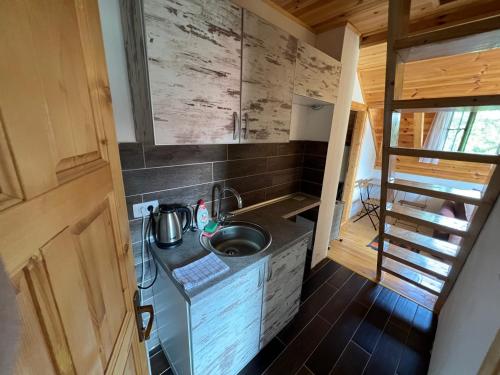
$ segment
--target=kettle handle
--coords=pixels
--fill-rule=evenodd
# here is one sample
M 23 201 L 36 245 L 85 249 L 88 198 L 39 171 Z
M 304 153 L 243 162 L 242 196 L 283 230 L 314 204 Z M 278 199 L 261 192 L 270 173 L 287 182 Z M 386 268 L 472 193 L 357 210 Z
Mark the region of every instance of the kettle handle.
M 180 212 L 185 212 L 186 216 L 186 222 L 183 228 L 182 227 L 182 232 L 184 233 L 189 229 L 191 224 L 192 218 L 191 210 L 187 207 L 180 207 L 176 209 L 176 212 L 182 213 Z

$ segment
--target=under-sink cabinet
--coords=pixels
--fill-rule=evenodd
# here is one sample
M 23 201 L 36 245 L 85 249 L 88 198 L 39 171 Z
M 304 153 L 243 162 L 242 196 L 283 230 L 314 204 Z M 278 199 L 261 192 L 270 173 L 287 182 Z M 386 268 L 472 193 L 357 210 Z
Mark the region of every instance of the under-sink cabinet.
M 259 259 L 253 264 L 208 289 L 191 301 L 185 297 L 164 270 L 160 267 L 157 281 L 154 285 L 154 298 L 155 319 L 161 344 L 176 374 L 237 374 L 293 317 L 298 312 L 308 238 L 303 238 L 299 242 L 276 254 Z

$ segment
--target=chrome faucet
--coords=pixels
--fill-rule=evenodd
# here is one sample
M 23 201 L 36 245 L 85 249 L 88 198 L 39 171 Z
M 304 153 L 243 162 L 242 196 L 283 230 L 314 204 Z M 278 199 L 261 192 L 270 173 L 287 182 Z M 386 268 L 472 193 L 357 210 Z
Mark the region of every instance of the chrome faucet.
M 214 197 L 217 201 L 216 208 L 216 218 L 217 222 L 222 223 L 228 218 L 233 215 L 228 214 L 224 214 L 220 212 L 221 208 L 221 203 L 222 197 L 224 192 L 229 192 L 236 198 L 238 207 L 240 210 L 243 206 L 243 202 L 241 196 L 235 189 L 227 187 L 223 189 L 220 184 L 215 184 L 213 188 Z

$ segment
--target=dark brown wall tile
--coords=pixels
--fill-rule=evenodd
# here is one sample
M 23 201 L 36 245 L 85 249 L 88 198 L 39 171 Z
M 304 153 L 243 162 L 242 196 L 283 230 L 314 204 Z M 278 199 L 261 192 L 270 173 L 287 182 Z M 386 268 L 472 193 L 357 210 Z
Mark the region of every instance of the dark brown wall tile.
M 123 171 L 125 191 L 125 195 L 132 195 L 163 190 L 179 187 L 204 183 L 211 181 L 212 177 L 212 163 L 198 164 L 180 166 L 145 169 L 130 171 Z
M 303 168 L 302 179 L 303 180 L 320 184 L 322 184 L 324 175 L 324 171 L 320 170 L 305 168 Z
M 144 194 L 144 201 L 154 200 L 158 199 L 160 204 L 169 204 L 192 205 L 197 204 L 198 200 L 202 199 L 207 202 L 212 200 L 212 196 L 213 182 L 204 184 L 192 186 L 173 189 L 152 193 Z
M 300 182 L 298 181 L 294 181 L 292 182 L 286 183 L 281 185 L 277 185 L 270 188 L 266 189 L 266 199 L 272 199 L 289 194 L 296 192 L 300 190 Z
M 142 143 L 119 143 L 119 150 L 121 165 L 122 170 L 143 168 L 145 167 L 142 147 Z
M 129 220 L 134 218 L 133 215 L 133 207 L 131 207 L 135 204 L 143 202 L 142 197 L 142 195 L 137 195 L 133 196 L 126 196 L 126 203 L 127 207 L 128 217 Z
M 246 176 L 258 174 L 262 173 L 266 170 L 267 160 L 264 158 L 258 158 L 254 159 L 238 160 L 233 161 L 221 162 L 214 162 L 214 180 L 218 181 L 226 179 Z
M 291 141 L 288 143 L 284 143 L 278 144 L 278 155 L 303 154 L 304 150 L 304 146 L 305 142 L 303 141 Z
M 307 181 L 301 181 L 301 191 L 307 194 L 313 195 L 314 196 L 321 197 L 322 188 L 321 184 L 312 183 Z
M 261 175 L 251 176 L 232 179 L 225 181 L 225 187 L 229 187 L 233 188 L 240 193 L 243 193 L 264 188 L 271 186 L 272 175 L 268 174 L 263 174 Z
M 328 142 L 310 141 L 306 141 L 305 144 L 304 154 L 327 156 Z
M 136 242 L 141 241 L 142 236 L 141 231 L 142 233 L 142 221 L 141 219 L 138 219 L 134 220 L 130 220 L 129 223 L 131 239 L 132 243 Z
M 275 171 L 270 174 L 272 177 L 272 185 L 278 185 L 302 179 L 301 178 L 302 172 L 302 168 L 291 168 L 293 169 L 288 169 Z
M 227 145 L 166 145 L 164 146 L 144 146 L 146 168 L 153 167 L 179 165 L 185 164 L 200 163 L 215 161 L 222 161 L 227 159 Z
M 302 163 L 302 155 L 287 155 L 289 156 L 284 156 L 272 157 L 268 159 L 268 171 L 273 171 L 293 168 L 300 167 Z
M 304 168 L 306 168 L 319 169 L 324 170 L 326 161 L 326 158 L 322 156 L 309 155 L 305 154 L 307 155 L 304 155 L 304 160 L 303 164 Z
M 260 190 L 258 191 L 254 191 L 242 194 L 241 193 L 243 203 L 243 207 L 247 207 L 252 205 L 266 201 L 267 199 L 265 190 Z M 225 212 L 230 211 L 236 210 L 238 208 L 236 199 L 232 196 L 224 198 L 221 203 L 221 210 Z
M 228 156 L 229 160 L 240 159 L 245 159 L 261 157 L 274 156 L 278 154 L 278 144 L 270 143 L 264 143 L 260 144 L 232 144 L 228 145 Z

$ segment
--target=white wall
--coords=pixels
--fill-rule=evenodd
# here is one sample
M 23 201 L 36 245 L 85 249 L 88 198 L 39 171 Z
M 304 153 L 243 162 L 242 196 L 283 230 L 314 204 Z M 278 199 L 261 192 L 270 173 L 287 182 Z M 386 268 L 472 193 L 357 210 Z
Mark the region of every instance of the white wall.
M 99 6 L 107 66 L 110 84 L 112 99 L 112 104 L 117 131 L 117 136 L 118 142 L 135 142 L 135 134 L 128 77 L 120 13 L 119 4 L 119 0 L 99 0 Z
M 294 101 L 292 107 L 290 134 L 290 140 L 303 140 L 329 142 L 334 105 L 315 100 L 297 96 L 299 95 L 294 95 Z M 322 106 L 318 109 L 314 109 L 310 107 L 314 104 Z
M 453 289 L 440 314 L 436 336 L 432 353 L 429 374 L 450 375 L 463 375 L 476 374 L 500 326 L 500 199 L 493 209 Z

